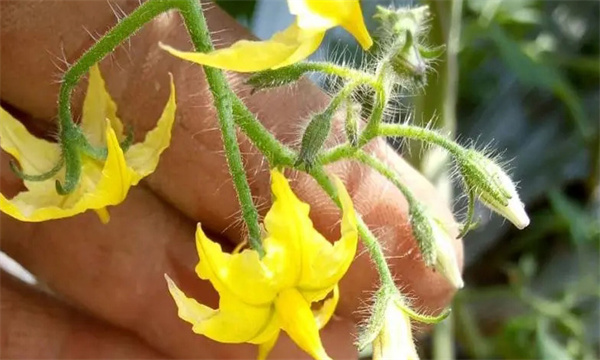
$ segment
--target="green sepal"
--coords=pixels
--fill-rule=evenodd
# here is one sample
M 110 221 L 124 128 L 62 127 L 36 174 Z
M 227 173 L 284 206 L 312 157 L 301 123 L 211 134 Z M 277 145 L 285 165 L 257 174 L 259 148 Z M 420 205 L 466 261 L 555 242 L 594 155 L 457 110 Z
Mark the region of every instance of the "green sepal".
M 430 47 L 432 48 L 419 44 L 417 45 L 420 55 L 425 59 L 430 60 L 434 60 L 438 58 L 444 53 L 446 49 L 446 45 L 435 46 L 437 47 Z
M 15 175 L 21 179 L 26 181 L 37 182 L 48 180 L 54 176 L 61 170 L 64 165 L 64 160 L 62 156 L 61 157 L 54 167 L 48 171 L 44 173 L 36 175 L 27 174 L 23 173 L 17 164 L 12 160 L 10 160 L 9 165 L 12 171 Z
M 435 316 L 427 315 L 419 313 L 415 311 L 403 302 L 397 301 L 396 303 L 402 310 L 405 313 L 412 319 L 427 324 L 435 324 L 440 322 L 447 318 L 451 313 L 451 308 L 447 308 L 442 311 L 439 315 Z
M 361 351 L 374 341 L 379 334 L 384 324 L 386 307 L 391 298 L 398 291 L 395 289 L 390 289 L 386 286 L 382 286 L 375 294 L 374 302 L 370 309 L 370 315 L 367 321 L 363 325 L 359 327 L 359 335 L 356 344 L 357 348 Z
M 472 190 L 467 191 L 468 201 L 468 205 L 467 215 L 466 219 L 461 228 L 461 230 L 457 238 L 462 238 L 471 230 L 476 228 L 479 224 L 479 222 L 474 220 L 475 196 Z
M 417 202 L 410 205 L 409 213 L 410 217 L 410 222 L 412 229 L 413 235 L 416 241 L 424 262 L 429 267 L 434 267 L 436 263 L 437 259 L 435 248 L 433 229 L 431 227 L 430 220 L 422 206 Z
M 481 197 L 489 203 L 496 203 L 502 206 L 507 206 L 511 195 L 499 182 L 497 178 L 486 169 L 486 164 L 490 163 L 493 164 L 492 160 L 489 159 L 480 153 L 473 149 L 468 149 L 463 153 L 456 157 L 460 172 L 463 178 L 466 188 Z

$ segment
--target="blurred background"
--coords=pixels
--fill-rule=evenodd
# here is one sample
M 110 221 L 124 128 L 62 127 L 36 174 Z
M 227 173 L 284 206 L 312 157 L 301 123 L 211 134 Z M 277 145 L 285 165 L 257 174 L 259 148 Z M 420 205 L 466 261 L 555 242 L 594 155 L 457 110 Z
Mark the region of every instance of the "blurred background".
M 459 292 L 453 304 L 453 317 L 419 343 L 421 357 L 440 359 L 597 359 L 600 335 L 600 266 L 599 116 L 600 80 L 599 30 L 600 8 L 598 1 L 472 0 L 416 1 L 362 0 L 363 10 L 373 32 L 377 26 L 371 19 L 377 5 L 409 6 L 430 5 L 432 16 L 428 41 L 431 45 L 446 44 L 446 50 L 432 72 L 424 89 L 407 94 L 397 101 L 414 107 L 414 122 L 428 122 L 434 118 L 434 125 L 466 145 L 471 138 L 479 148 L 490 145 L 509 163 L 510 173 L 519 184 L 521 196 L 532 219 L 531 225 L 521 232 L 481 207 L 475 208 L 481 225 L 465 237 L 465 289 Z M 262 0 L 220 0 L 219 4 L 262 38 L 267 38 L 293 21 L 284 1 Z M 435 152 L 409 143 L 397 148 L 439 187 L 460 217 L 466 204 L 457 183 L 449 181 L 446 158 Z M 365 58 L 354 42 L 341 28 L 328 32 L 327 40 L 314 58 L 360 63 Z

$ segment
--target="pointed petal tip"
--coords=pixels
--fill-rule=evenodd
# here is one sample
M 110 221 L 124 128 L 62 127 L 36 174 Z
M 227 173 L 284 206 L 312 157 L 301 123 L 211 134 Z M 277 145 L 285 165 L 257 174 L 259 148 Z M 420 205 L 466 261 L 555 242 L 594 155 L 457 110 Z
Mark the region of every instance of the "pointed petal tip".
M 504 214 L 508 220 L 512 223 L 520 230 L 526 228 L 530 223 L 530 219 L 526 212 L 524 204 L 519 200 L 517 196 L 513 196 L 509 201 L 508 206 L 504 209 Z
M 526 213 L 524 209 L 513 219 L 513 224 L 520 230 L 521 230 L 529 226 L 530 222 L 530 219 Z
M 460 290 L 460 289 L 464 288 L 464 281 L 461 276 L 460 278 L 456 279 L 453 284 L 456 290 Z
M 103 208 L 95 209 L 95 211 L 99 218 L 100 219 L 101 223 L 105 225 L 109 223 L 110 219 L 110 215 L 106 207 L 101 207 Z
M 446 267 L 437 267 L 440 272 L 446 279 L 456 290 L 461 290 L 464 286 L 464 282 L 457 264 L 445 264 Z
M 359 39 L 358 38 L 359 43 L 363 49 L 363 50 L 367 51 L 368 50 L 373 46 L 373 41 L 371 37 L 367 33 L 367 37 Z
M 172 292 L 179 290 L 174 282 L 170 276 L 166 273 L 163 274 L 165 280 L 167 283 L 168 288 L 171 293 L 172 294 L 174 293 Z

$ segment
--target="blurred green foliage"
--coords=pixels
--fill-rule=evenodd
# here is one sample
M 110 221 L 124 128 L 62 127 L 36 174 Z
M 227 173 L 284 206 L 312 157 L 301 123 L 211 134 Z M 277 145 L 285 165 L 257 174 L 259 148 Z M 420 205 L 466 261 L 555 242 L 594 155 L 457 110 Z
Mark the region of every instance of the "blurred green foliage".
M 531 225 L 523 231 L 517 231 L 483 209 L 478 207 L 481 226 L 465 238 L 465 278 L 468 288 L 458 293 L 454 305 L 456 357 L 478 359 L 500 358 L 513 359 L 597 359 L 600 335 L 600 200 L 599 177 L 600 31 L 600 4 L 596 1 L 490 0 L 465 0 L 463 4 L 458 59 L 458 79 L 457 95 L 456 133 L 460 139 L 476 139 L 480 148 L 491 143 L 510 164 L 514 178 L 520 182 L 520 192 L 532 219 Z M 325 49 L 331 52 L 344 49 L 343 54 L 327 56 L 345 62 L 360 59 L 352 39 L 338 37 L 344 32 L 330 32 Z M 270 0 L 240 1 L 218 0 L 220 5 L 247 24 L 251 22 L 258 3 Z M 439 8 L 431 27 L 448 25 L 451 5 L 450 0 L 429 0 L 430 5 Z M 436 93 L 446 85 L 443 72 L 436 68 L 426 90 Z M 389 5 L 392 0 L 363 1 L 364 14 L 369 17 L 377 4 Z M 423 342 L 423 356 L 430 357 L 429 342 Z M 434 113 L 436 104 L 425 102 L 427 113 Z M 405 2 L 394 0 L 395 6 L 416 5 L 414 1 Z M 460 210 L 465 203 L 459 198 L 454 206 Z M 440 29 L 433 28 L 431 33 L 439 37 Z
M 530 227 L 521 232 L 502 226 L 493 220 L 465 239 L 467 257 L 466 280 L 469 288 L 458 295 L 454 306 L 460 357 L 480 358 L 573 359 L 598 359 L 600 304 L 598 150 L 598 111 L 600 58 L 599 54 L 598 3 L 587 1 L 491 1 L 471 0 L 466 3 L 461 40 L 458 133 L 478 138 L 482 146 L 494 139 L 493 147 L 504 150 L 503 158 L 512 160 L 515 178 L 521 181 L 521 190 L 532 218 Z

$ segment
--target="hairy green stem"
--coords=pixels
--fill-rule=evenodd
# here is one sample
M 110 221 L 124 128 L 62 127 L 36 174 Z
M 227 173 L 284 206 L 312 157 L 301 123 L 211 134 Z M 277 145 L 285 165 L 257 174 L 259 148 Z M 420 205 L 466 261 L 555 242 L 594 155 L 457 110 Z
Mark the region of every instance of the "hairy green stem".
M 464 153 L 464 149 L 460 145 L 435 131 L 417 126 L 404 124 L 380 124 L 377 135 L 389 137 L 401 137 L 418 140 L 427 143 L 432 143 L 442 147 L 448 151 L 453 155 L 459 157 Z
M 234 118 L 235 122 L 258 150 L 267 158 L 272 167 L 281 166 L 293 167 L 296 156 L 295 152 L 278 141 L 264 126 L 239 98 L 232 93 Z
M 65 167 L 65 179 L 64 184 L 57 180 L 55 182 L 55 188 L 58 194 L 62 195 L 66 195 L 72 192 L 76 188 L 80 178 L 82 170 L 82 164 L 81 155 L 78 150 L 79 145 L 82 141 L 83 136 L 80 130 L 72 122 L 71 125 L 60 127 L 60 139 L 63 159 Z
M 330 63 L 326 62 L 307 62 L 306 66 L 315 72 L 320 72 L 341 77 L 349 80 L 363 84 L 367 84 L 372 87 L 376 89 L 380 87 L 380 84 L 372 74 L 351 68 Z
M 233 113 L 233 100 L 234 96 L 230 90 L 228 82 L 222 72 L 215 68 L 204 66 L 206 79 L 212 94 L 215 106 L 217 110 L 219 124 L 225 149 L 226 158 L 241 208 L 243 218 L 248 229 L 249 242 L 252 248 L 258 252 L 261 257 L 265 254 L 262 245 L 258 211 L 253 201 L 251 192 L 243 165 L 235 128 Z M 214 50 L 206 22 L 198 1 L 194 0 L 181 1 L 178 7 L 190 35 L 196 51 L 201 52 L 209 52 Z
M 380 124 L 376 131 L 365 137 L 363 132 L 364 140 L 363 146 L 377 136 L 394 137 L 400 137 L 418 140 L 424 142 L 432 143 L 442 147 L 448 151 L 453 155 L 457 157 L 463 156 L 465 150 L 455 142 L 447 138 L 432 130 L 413 125 L 401 124 Z M 319 162 L 323 165 L 329 164 L 344 158 L 352 157 L 358 150 L 349 143 L 345 143 L 336 146 L 320 154 L 319 158 Z
M 397 173 L 391 169 L 378 159 L 362 150 L 358 150 L 354 155 L 353 158 L 370 167 L 375 170 L 389 181 L 401 191 L 410 206 L 417 203 L 417 201 L 412 192 L 406 185 L 402 183 Z
M 358 147 L 362 147 L 374 137 L 375 137 L 381 124 L 386 106 L 389 99 L 389 89 L 386 88 L 383 78 L 387 71 L 381 70 L 376 77 L 378 83 L 382 85 L 375 88 L 375 97 L 374 106 L 366 126 L 361 135 L 358 142 Z
M 319 157 L 319 163 L 322 165 L 326 165 L 332 163 L 341 159 L 350 157 L 359 149 L 348 143 L 344 143 L 336 146 L 330 149 L 326 152 L 321 153 Z
M 358 230 L 360 236 L 363 243 L 367 249 L 372 260 L 380 276 L 380 281 L 382 286 L 390 286 L 395 288 L 395 284 L 383 250 L 375 236 L 368 228 L 360 216 L 357 216 Z M 322 166 L 314 166 L 311 171 L 310 174 L 337 205 L 341 207 L 335 187 L 332 183 Z

